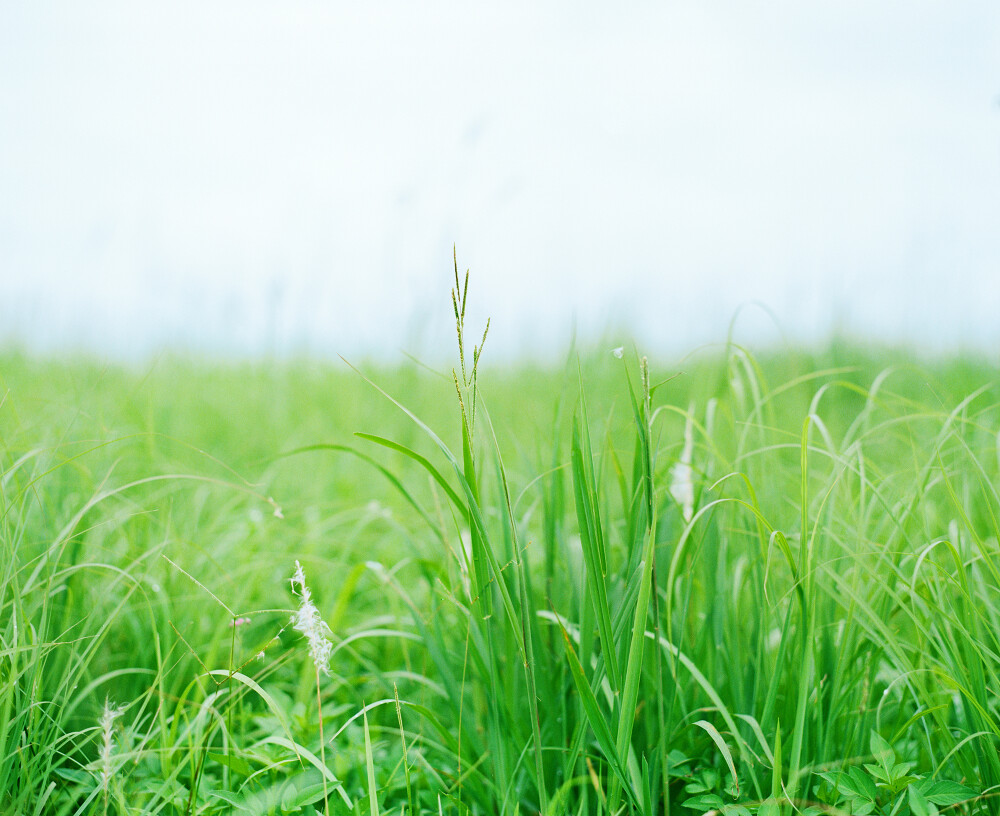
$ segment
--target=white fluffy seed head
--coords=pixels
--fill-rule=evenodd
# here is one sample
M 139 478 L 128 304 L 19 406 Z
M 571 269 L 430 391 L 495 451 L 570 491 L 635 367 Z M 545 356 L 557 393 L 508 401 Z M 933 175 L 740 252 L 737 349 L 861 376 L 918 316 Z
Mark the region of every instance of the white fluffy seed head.
M 322 619 L 311 597 L 311 593 L 305 582 L 304 572 L 298 560 L 296 560 L 296 571 L 291 580 L 292 591 L 296 592 L 296 584 L 299 588 L 297 593 L 300 598 L 299 610 L 291 618 L 294 629 L 302 633 L 308 641 L 310 655 L 317 669 L 327 675 L 330 675 L 329 664 L 333 646 L 327 636 L 330 631 L 328 626 Z
M 689 409 L 685 427 L 685 441 L 683 450 L 679 460 L 670 470 L 671 481 L 669 491 L 673 498 L 681 507 L 684 520 L 689 523 L 693 515 L 694 503 L 694 489 L 692 461 L 693 449 L 693 424 L 692 417 L 694 409 L 693 403 Z
M 112 774 L 113 729 L 114 721 L 124 713 L 124 707 L 114 706 L 107 697 L 99 723 L 102 733 L 102 742 L 100 751 L 102 788 L 106 791 Z

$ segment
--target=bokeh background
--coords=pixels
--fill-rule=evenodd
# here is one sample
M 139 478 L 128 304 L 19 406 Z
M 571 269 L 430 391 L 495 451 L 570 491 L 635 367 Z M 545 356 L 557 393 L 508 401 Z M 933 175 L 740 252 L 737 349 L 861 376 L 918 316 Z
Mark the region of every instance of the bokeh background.
M 168 348 L 222 356 L 291 355 L 400 357 L 400 348 L 430 359 L 451 355 L 452 246 L 472 276 L 474 318 L 492 315 L 492 359 L 561 354 L 573 336 L 616 344 L 633 338 L 651 351 L 684 352 L 725 338 L 730 322 L 745 343 L 824 343 L 833 335 L 908 346 L 930 354 L 969 348 L 994 357 L 1000 343 L 1000 7 L 994 0 L 953 3 L 907 0 L 821 2 L 506 3 L 160 2 L 102 1 L 94 3 L 0 2 L 0 340 L 42 354 L 84 350 L 115 359 L 143 360 Z

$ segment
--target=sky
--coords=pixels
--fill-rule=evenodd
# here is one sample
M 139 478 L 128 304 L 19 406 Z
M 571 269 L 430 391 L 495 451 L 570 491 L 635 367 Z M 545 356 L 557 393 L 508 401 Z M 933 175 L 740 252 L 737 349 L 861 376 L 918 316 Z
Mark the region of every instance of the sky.
M 430 359 L 450 354 L 452 251 L 471 273 L 470 319 L 477 326 L 491 316 L 490 352 L 498 358 L 562 353 L 572 336 L 638 344 L 651 352 L 682 353 L 733 336 L 746 343 L 821 342 L 833 332 L 929 350 L 1000 350 L 1000 3 L 913 0 L 800 2 L 448 3 L 221 0 L 217 2 L 0 2 L 0 340 L 47 354 L 83 349 L 113 358 L 141 359 L 169 348 L 228 355 L 312 353 L 398 357 L 401 349 Z

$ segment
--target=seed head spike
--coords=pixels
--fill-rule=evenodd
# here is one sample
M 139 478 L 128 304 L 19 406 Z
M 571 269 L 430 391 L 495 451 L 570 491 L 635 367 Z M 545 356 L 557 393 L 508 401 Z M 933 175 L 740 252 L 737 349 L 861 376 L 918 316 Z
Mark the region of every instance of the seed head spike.
M 299 588 L 300 605 L 298 611 L 291 619 L 295 629 L 303 634 L 308 640 L 310 654 L 318 671 L 330 676 L 329 662 L 334 647 L 327 637 L 329 629 L 312 600 L 310 591 L 305 582 L 304 572 L 298 560 L 296 560 L 296 571 L 291 581 L 293 593 L 297 584 Z
M 99 723 L 102 736 L 100 751 L 101 769 L 100 775 L 102 788 L 106 798 L 108 794 L 109 783 L 113 775 L 113 756 L 114 750 L 113 729 L 114 721 L 124 713 L 126 707 L 113 705 L 107 697 Z
M 460 362 L 462 373 L 462 380 L 465 385 L 468 385 L 468 378 L 466 370 L 464 346 L 463 327 L 462 319 L 459 319 L 457 326 L 459 353 Z
M 453 376 L 460 405 L 463 422 L 467 424 L 467 417 L 462 393 L 457 374 L 453 367 Z
M 486 324 L 483 335 L 481 341 L 479 345 L 480 354 L 481 354 L 490 325 L 490 318 L 487 318 Z

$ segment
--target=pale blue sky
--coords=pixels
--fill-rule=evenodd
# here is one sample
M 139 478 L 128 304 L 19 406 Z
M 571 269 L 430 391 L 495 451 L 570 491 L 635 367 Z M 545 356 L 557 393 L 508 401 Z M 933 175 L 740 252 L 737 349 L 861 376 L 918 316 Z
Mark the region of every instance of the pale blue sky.
M 18 3 L 0 0 L 0 335 L 42 350 L 84 347 L 115 356 L 138 357 L 167 345 L 239 353 L 300 348 L 351 355 L 407 349 L 433 357 L 449 349 L 451 246 L 473 273 L 473 315 L 493 315 L 492 346 L 497 356 L 566 345 L 572 324 L 585 336 L 616 320 L 652 351 L 681 352 L 724 338 L 728 322 L 743 303 L 765 303 L 787 336 L 815 341 L 839 324 L 869 337 L 947 349 L 961 344 L 1000 350 L 1000 3 L 917 0 L 789 2 L 552 3 L 176 2 Z M 737 335 L 754 344 L 780 336 L 758 309 L 745 310 Z

